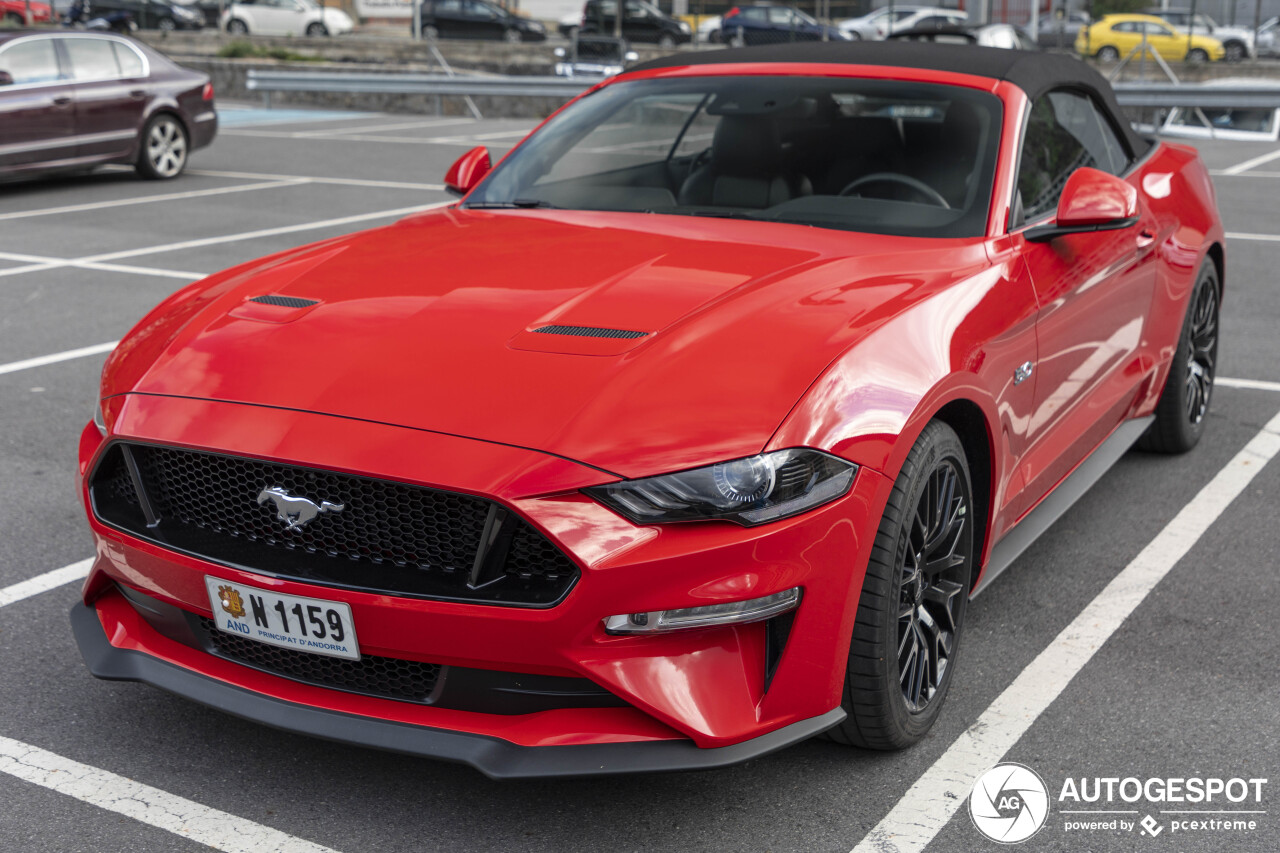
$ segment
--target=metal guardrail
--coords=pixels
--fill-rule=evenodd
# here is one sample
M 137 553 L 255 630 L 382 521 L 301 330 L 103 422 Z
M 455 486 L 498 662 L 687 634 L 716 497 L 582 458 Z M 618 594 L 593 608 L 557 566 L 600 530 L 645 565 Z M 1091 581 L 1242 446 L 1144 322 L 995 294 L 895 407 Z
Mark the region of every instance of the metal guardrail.
M 249 70 L 247 81 L 247 89 L 260 92 L 328 92 L 362 94 L 399 94 L 461 96 L 516 96 L 569 98 L 580 94 L 595 83 L 549 76 L 451 76 L 435 74 L 327 72 Z
M 571 98 L 580 94 L 595 82 L 544 76 L 452 76 L 438 74 L 329 72 L 249 70 L 246 88 L 266 94 L 273 92 L 327 92 L 361 94 L 406 94 L 436 96 L 486 96 Z M 1233 85 L 1118 82 L 1114 86 L 1118 101 L 1123 106 L 1164 108 L 1280 108 L 1280 85 L 1279 81 L 1268 85 Z
M 1280 81 L 1264 85 L 1175 84 L 1171 83 L 1113 83 L 1119 105 L 1124 106 L 1158 108 L 1213 108 L 1222 109 L 1235 108 L 1280 109 Z

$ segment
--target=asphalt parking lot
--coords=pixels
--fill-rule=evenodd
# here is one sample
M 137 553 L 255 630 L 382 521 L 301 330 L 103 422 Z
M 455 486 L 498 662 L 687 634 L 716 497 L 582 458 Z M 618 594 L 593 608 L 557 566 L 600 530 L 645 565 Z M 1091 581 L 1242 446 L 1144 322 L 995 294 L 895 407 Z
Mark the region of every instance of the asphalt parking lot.
M 1280 553 L 1276 508 L 1280 500 L 1280 404 L 1280 150 L 1241 143 L 1204 143 L 1229 235 L 1220 374 L 1204 442 L 1183 458 L 1130 453 L 972 605 L 955 684 L 939 722 L 924 742 L 903 754 L 871 754 L 814 741 L 726 770 L 660 776 L 498 783 L 469 768 L 336 745 L 253 725 L 141 685 L 95 681 L 85 670 L 66 621 L 92 548 L 75 487 L 76 441 L 92 410 L 103 353 L 158 300 L 201 276 L 266 253 L 378 224 L 449 199 L 440 182 L 450 162 L 477 143 L 499 154 L 520 139 L 530 122 L 227 108 L 216 144 L 193 155 L 188 174 L 170 183 L 142 182 L 124 169 L 0 187 L 0 784 L 0 851 L 252 851 L 596 850 L 885 850 L 974 851 L 997 849 L 972 826 L 955 783 L 967 767 L 1014 761 L 1033 767 L 1055 792 L 1068 777 L 1272 777 L 1246 831 L 1065 830 L 1061 813 L 1021 849 L 1041 851 L 1280 851 L 1280 694 L 1280 632 L 1275 631 Z M 1244 808 L 1242 804 L 1174 806 L 1144 803 L 1112 805 L 1128 822 L 1174 810 Z

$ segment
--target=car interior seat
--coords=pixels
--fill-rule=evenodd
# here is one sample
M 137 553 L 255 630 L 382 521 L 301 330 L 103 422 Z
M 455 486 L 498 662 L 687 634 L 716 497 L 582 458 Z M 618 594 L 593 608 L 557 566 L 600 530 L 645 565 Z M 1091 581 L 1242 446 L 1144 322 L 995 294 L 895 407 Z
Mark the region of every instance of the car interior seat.
M 683 205 L 738 207 L 761 209 L 812 193 L 812 186 L 807 177 L 787 166 L 777 118 L 766 115 L 722 115 L 715 130 L 708 162 L 693 171 L 680 188 L 678 202 Z

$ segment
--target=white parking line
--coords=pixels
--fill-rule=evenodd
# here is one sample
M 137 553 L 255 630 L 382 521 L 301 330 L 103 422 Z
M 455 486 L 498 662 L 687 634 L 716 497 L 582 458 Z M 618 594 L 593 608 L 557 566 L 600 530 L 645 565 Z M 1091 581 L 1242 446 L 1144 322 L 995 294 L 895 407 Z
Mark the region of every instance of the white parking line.
M 77 258 L 51 260 L 47 262 L 0 270 L 0 277 L 9 276 L 63 267 L 116 268 L 120 266 L 106 263 L 115 260 L 201 247 L 341 226 L 378 219 L 397 218 L 452 204 L 452 200 L 406 207 L 298 224 L 138 248 Z M 204 274 L 191 274 L 174 271 L 160 271 L 144 267 L 131 268 L 139 273 L 185 277 L 190 276 L 190 281 L 199 278 Z
M 201 273 L 128 265 L 93 262 L 89 261 L 68 261 L 64 259 L 50 257 L 6 252 L 0 252 L 0 259 L 30 262 L 29 266 L 0 270 L 4 274 L 36 271 L 68 267 L 140 275 L 147 275 L 180 279 L 190 282 L 205 277 L 207 273 Z
M 0 589 L 0 608 L 83 578 L 87 575 L 93 563 L 93 558 L 88 558 L 69 565 Z
M 0 220 L 23 219 L 50 215 L 179 200 L 299 185 L 307 183 L 306 179 L 286 179 L 254 184 L 214 188 L 202 190 L 144 196 L 23 211 L 18 211 L 0 214 Z
M 1280 412 L 1252 439 L 1076 617 L 908 790 L 893 808 L 855 847 L 852 853 L 904 853 L 923 850 L 964 803 L 978 777 L 1008 752 L 1159 582 L 1169 573 L 1280 449 Z
M 322 130 L 300 131 L 293 133 L 294 138 L 309 138 L 340 135 L 354 132 L 361 133 L 373 133 L 382 131 L 421 128 L 439 127 L 474 123 L 474 119 L 459 119 L 446 119 L 424 120 L 391 124 L 360 126 L 352 126 L 341 128 L 330 128 Z
M 1225 236 L 1229 239 L 1272 242 L 1280 242 L 1280 235 L 1263 234 L 1239 232 L 1227 232 Z
M 1276 159 L 1280 158 L 1280 149 L 1250 159 L 1222 170 L 1220 174 L 1229 175 L 1236 175 L 1247 171 L 1255 167 L 1272 161 Z
M 307 137 L 307 139 L 318 141 L 351 142 L 356 143 L 370 142 L 379 143 L 428 145 L 475 145 L 471 137 L 450 136 L 428 137 L 411 137 L 366 135 L 353 133 L 339 136 Z M 235 130 L 237 131 L 226 131 L 223 135 L 234 136 L 262 136 L 278 138 L 293 138 L 273 132 L 265 131 Z
M 264 179 L 273 179 L 335 185 L 434 191 L 445 191 L 442 184 L 327 177 L 306 175 L 283 175 L 253 172 L 193 169 L 188 169 L 184 174 L 193 175 L 257 180 Z M 108 170 L 134 171 L 133 167 L 119 166 L 104 166 Z
M 70 360 L 109 352 L 117 345 L 118 340 L 86 347 L 9 363 L 0 366 L 0 374 L 5 374 Z
M 1265 391 L 1280 392 L 1280 382 L 1276 382 L 1260 380 L 1228 378 L 1220 377 L 1214 379 L 1214 384 L 1233 388 Z
M 240 817 L 195 802 L 10 738 L 0 736 L 0 772 L 125 816 L 226 853 L 258 853 L 265 850 L 274 853 L 336 853 L 331 849 Z

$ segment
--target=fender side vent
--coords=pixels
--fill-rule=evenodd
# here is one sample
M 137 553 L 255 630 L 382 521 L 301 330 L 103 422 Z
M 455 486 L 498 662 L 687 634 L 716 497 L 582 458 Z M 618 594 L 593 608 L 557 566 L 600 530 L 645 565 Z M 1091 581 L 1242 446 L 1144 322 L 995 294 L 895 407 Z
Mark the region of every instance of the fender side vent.
M 268 294 L 252 297 L 249 301 L 256 303 L 280 307 L 293 308 L 303 308 L 312 306 L 319 303 L 317 300 L 286 296 Z
M 537 333 L 565 335 L 583 337 L 633 339 L 643 337 L 649 334 L 648 332 L 577 326 L 557 325 L 548 325 L 532 330 Z

